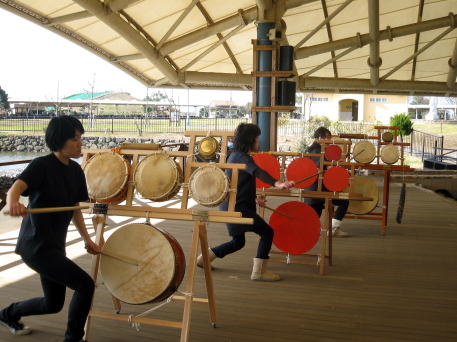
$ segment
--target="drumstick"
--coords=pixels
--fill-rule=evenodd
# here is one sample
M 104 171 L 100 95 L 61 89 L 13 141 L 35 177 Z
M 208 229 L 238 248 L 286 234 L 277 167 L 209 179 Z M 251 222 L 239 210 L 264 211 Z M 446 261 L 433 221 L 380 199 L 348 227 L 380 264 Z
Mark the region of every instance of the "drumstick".
M 358 152 L 353 156 L 354 158 L 365 151 L 365 149 L 362 149 L 362 150 Z
M 68 211 L 72 211 L 82 209 L 86 209 L 91 208 L 88 206 L 69 206 L 65 207 L 55 207 L 41 208 L 25 209 L 25 213 L 35 214 L 46 213 L 50 213 Z M 2 213 L 5 215 L 10 215 L 10 211 L 6 210 Z
M 307 176 L 298 180 L 294 181 L 291 181 L 295 184 L 297 184 L 314 177 L 320 174 L 324 173 L 324 171 L 320 171 L 316 173 L 309 176 Z
M 128 257 L 124 256 L 120 256 L 108 251 L 102 251 L 100 254 L 117 260 L 122 262 L 130 264 L 135 266 L 139 266 L 140 262 L 138 260 L 132 259 Z
M 265 205 L 265 208 L 270 210 L 274 212 L 290 219 L 294 219 L 294 218 L 282 212 L 270 207 Z

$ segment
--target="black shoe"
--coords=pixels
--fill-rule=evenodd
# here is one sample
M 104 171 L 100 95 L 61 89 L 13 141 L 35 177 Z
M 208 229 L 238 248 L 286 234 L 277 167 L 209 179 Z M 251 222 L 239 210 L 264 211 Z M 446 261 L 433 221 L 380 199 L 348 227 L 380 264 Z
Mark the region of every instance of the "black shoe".
M 26 335 L 31 333 L 32 331 L 30 328 L 23 324 L 20 320 L 16 321 L 12 321 L 4 319 L 0 315 L 0 324 L 8 328 L 13 335 Z

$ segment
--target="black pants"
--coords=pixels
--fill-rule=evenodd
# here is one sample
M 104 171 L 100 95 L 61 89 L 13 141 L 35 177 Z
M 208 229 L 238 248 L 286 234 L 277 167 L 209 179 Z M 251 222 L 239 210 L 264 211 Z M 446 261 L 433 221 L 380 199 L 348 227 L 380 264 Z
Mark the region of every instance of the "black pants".
M 25 263 L 40 275 L 44 297 L 34 298 L 20 302 L 14 303 L 3 310 L 3 314 L 6 319 L 17 320 L 24 316 L 48 314 L 56 313 L 61 311 L 64 306 L 66 287 L 68 287 L 75 291 L 71 301 L 69 309 L 67 329 L 65 335 L 65 342 L 79 342 L 84 337 L 84 327 L 90 308 L 95 286 L 91 277 L 82 269 L 60 252 L 44 252 L 33 256 L 33 258 L 23 257 Z
M 229 229 L 232 235 L 232 240 L 211 249 L 217 257 L 222 258 L 227 255 L 236 252 L 245 246 L 245 232 L 254 232 L 260 236 L 256 257 L 262 259 L 269 259 L 268 255 L 271 249 L 274 233 L 273 229 L 259 216 L 254 215 L 254 225 L 230 225 Z
M 337 210 L 335 211 L 334 216 L 333 218 L 342 221 L 348 209 L 349 204 L 349 200 L 332 199 L 332 204 L 338 206 Z M 325 201 L 314 201 L 309 205 L 315 210 L 319 217 L 321 216 L 323 209 L 325 205 Z

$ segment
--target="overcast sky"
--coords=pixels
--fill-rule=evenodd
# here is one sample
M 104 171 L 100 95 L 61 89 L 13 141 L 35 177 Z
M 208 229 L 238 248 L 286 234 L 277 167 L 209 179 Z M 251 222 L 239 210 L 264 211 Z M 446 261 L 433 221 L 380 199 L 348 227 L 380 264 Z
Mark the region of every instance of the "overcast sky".
M 144 99 L 147 90 L 145 86 L 127 74 L 84 49 L 45 29 L 7 11 L 0 9 L 0 30 L 1 34 L 0 63 L 0 87 L 6 91 L 10 100 L 54 100 L 85 91 L 90 91 L 90 85 L 95 78 L 94 91 L 121 91 L 128 92 L 139 99 Z M 205 105 L 212 100 L 232 100 L 243 105 L 251 101 L 251 93 L 244 91 L 211 91 L 189 90 L 189 103 Z M 176 103 L 187 104 L 188 96 L 187 90 L 180 89 L 172 91 L 167 89 L 169 96 L 173 95 Z M 155 89 L 149 89 L 150 94 Z

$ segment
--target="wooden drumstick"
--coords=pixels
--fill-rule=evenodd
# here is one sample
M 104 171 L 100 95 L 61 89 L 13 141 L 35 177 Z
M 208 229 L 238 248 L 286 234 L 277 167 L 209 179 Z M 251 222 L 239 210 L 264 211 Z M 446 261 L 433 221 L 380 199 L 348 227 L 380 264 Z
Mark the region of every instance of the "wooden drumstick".
M 309 179 L 321 174 L 325 172 L 324 171 L 320 171 L 316 173 L 309 176 L 307 176 L 298 180 L 294 181 L 292 181 L 295 185 Z
M 365 151 L 365 149 L 362 149 L 362 150 L 358 152 L 353 156 L 354 158 Z
M 138 260 L 132 259 L 128 257 L 124 256 L 120 256 L 108 251 L 102 251 L 100 254 L 117 260 L 122 262 L 136 266 L 139 266 L 140 262 Z
M 86 209 L 91 208 L 88 206 L 69 206 L 65 207 L 55 207 L 41 208 L 25 209 L 25 213 L 35 214 L 46 213 L 50 213 L 68 211 L 72 211 L 82 209 Z M 5 215 L 10 215 L 10 211 L 6 210 L 2 212 Z
M 294 219 L 294 218 L 282 212 L 268 206 L 265 206 L 265 208 L 270 210 L 278 214 L 288 218 L 290 219 Z

